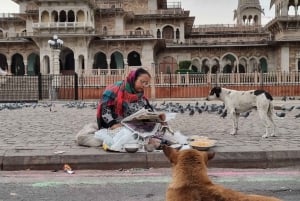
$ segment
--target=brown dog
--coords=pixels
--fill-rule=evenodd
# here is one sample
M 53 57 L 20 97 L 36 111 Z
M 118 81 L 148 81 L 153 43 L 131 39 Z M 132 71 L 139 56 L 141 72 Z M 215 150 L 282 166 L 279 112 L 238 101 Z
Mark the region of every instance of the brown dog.
M 248 195 L 222 187 L 223 186 L 217 185 L 212 183 L 207 174 L 207 162 L 214 157 L 214 153 L 203 152 L 192 149 L 183 150 L 179 151 L 173 148 L 166 146 L 163 146 L 163 151 L 173 165 L 173 171 L 172 182 L 170 183 L 166 193 L 166 201 L 279 201 L 281 200 L 271 197 L 262 196 L 256 195 Z

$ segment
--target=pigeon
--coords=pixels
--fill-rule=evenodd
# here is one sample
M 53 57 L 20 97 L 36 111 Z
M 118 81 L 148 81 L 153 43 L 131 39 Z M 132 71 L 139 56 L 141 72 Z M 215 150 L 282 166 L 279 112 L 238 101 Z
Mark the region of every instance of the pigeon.
M 198 108 L 198 113 L 201 114 L 202 112 L 201 108 Z
M 220 117 L 225 118 L 227 115 L 227 110 L 224 110 L 222 114 L 221 113 Z
M 190 116 L 194 115 L 195 111 L 192 109 L 191 109 L 189 114 Z
M 37 103 L 34 103 L 32 106 L 33 110 L 34 109 L 37 107 Z
M 184 114 L 182 113 L 184 113 L 184 108 L 180 108 L 180 113 Z
M 292 106 L 288 108 L 286 107 L 282 107 L 282 110 L 287 111 L 292 111 L 294 108 L 294 106 Z
M 247 118 L 249 115 L 251 111 L 251 110 L 240 114 L 241 117 Z
M 284 101 L 288 100 L 287 99 L 286 95 L 285 97 L 284 95 L 281 100 Z
M 300 113 L 296 115 L 295 114 L 295 118 L 299 118 L 300 117 Z
M 217 113 L 217 114 L 221 115 L 223 113 L 223 109 L 222 108 L 218 108 Z
M 282 112 L 277 112 L 275 113 L 277 117 L 285 117 L 286 113 Z
M 289 100 L 295 100 L 295 97 L 289 97 Z

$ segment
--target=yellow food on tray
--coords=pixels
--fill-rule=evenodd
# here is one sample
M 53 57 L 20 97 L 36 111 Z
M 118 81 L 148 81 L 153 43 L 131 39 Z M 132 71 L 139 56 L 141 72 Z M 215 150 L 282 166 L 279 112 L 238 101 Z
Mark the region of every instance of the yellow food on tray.
M 209 147 L 214 146 L 215 142 L 215 140 L 203 139 L 200 139 L 192 141 L 190 143 L 191 146 L 202 147 Z
M 194 141 L 190 144 L 193 146 L 205 147 L 210 146 L 211 143 L 203 141 Z

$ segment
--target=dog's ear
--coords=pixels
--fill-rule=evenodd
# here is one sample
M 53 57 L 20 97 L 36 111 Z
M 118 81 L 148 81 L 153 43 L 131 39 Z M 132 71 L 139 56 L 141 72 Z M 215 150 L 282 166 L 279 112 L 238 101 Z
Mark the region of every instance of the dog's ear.
M 215 152 L 207 152 L 208 161 L 209 160 L 210 160 L 214 158 L 215 154 Z
M 164 153 L 169 160 L 172 164 L 176 164 L 177 162 L 178 150 L 173 148 L 166 145 L 162 145 L 162 149 Z
M 206 156 L 205 162 L 207 166 L 209 160 L 213 159 L 215 155 L 215 152 L 205 152 Z

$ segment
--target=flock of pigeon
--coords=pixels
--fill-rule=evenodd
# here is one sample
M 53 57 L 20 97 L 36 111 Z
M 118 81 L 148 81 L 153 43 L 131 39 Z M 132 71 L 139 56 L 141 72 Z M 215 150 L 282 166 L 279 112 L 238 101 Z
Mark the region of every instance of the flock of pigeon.
M 201 113 L 205 112 L 210 113 L 214 113 L 218 115 L 224 119 L 227 115 L 227 111 L 226 111 L 224 103 L 222 104 L 218 104 L 212 103 L 214 104 L 208 104 L 204 102 L 200 105 L 198 101 L 194 104 L 189 104 L 183 105 L 179 103 L 165 102 L 162 103 L 158 105 L 157 103 L 156 103 L 152 105 L 155 110 L 157 111 L 161 111 L 177 113 L 187 113 L 191 116 L 192 116 L 197 113 L 201 114 Z M 276 117 L 285 117 L 287 113 L 293 110 L 294 109 L 296 109 L 300 111 L 300 105 L 298 106 L 294 106 L 286 107 L 288 106 L 277 107 L 276 110 L 280 110 L 275 112 Z M 251 114 L 251 110 L 248 111 L 240 114 L 240 118 L 241 117 L 247 118 Z M 300 113 L 298 114 L 293 117 L 298 118 L 300 117 Z
M 34 109 L 38 107 L 47 108 L 49 108 L 49 111 L 53 111 L 52 110 L 55 106 L 56 103 L 52 102 L 39 102 L 41 103 L 34 102 L 30 103 L 22 102 L 17 102 L 15 103 L 0 103 L 0 111 L 4 109 L 12 110 L 17 109 L 28 108 L 32 108 Z M 73 101 L 65 103 L 62 106 L 66 108 L 74 108 L 81 109 L 89 107 L 93 109 L 96 109 L 98 103 L 88 103 L 81 101 Z
M 227 112 L 224 104 L 209 104 L 205 102 L 199 103 L 200 102 L 190 103 L 184 104 L 176 102 L 177 103 L 163 101 L 162 103 L 154 102 L 151 105 L 155 111 L 159 111 L 184 114 L 184 113 L 188 113 L 191 117 L 196 114 L 200 114 L 205 112 L 211 114 L 216 114 L 223 118 L 227 117 Z M 0 111 L 5 109 L 12 110 L 26 108 L 32 108 L 34 109 L 38 107 L 49 108 L 49 111 L 53 111 L 55 104 L 54 102 L 42 102 L 38 103 L 36 102 L 30 103 L 19 102 L 15 103 L 0 103 Z M 89 103 L 82 101 L 71 101 L 62 104 L 63 108 L 73 108 L 80 109 L 87 108 L 96 109 L 99 102 L 89 102 Z M 293 106 L 295 105 L 287 107 L 287 106 L 276 107 L 275 115 L 281 118 L 285 117 L 287 113 L 293 110 L 300 110 L 300 106 Z M 240 117 L 246 118 L 251 114 L 251 110 L 240 114 Z M 283 97 L 283 101 L 289 100 L 293 100 L 295 99 L 290 99 Z M 294 116 L 296 118 L 300 118 L 300 113 Z

